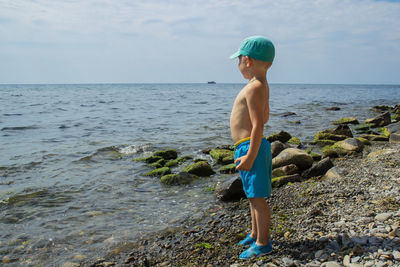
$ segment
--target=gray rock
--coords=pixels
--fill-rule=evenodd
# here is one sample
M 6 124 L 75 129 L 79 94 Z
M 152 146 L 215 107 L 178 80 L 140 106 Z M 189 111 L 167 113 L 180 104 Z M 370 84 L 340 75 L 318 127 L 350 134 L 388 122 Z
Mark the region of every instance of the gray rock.
M 282 142 L 278 141 L 275 141 L 271 143 L 271 148 L 272 158 L 276 157 L 279 153 L 285 149 L 286 147 Z
M 316 164 L 311 167 L 302 173 L 302 176 L 306 178 L 315 177 L 323 175 L 330 169 L 333 167 L 333 164 L 329 157 L 323 159 Z
M 287 257 L 285 257 L 281 259 L 283 264 L 283 266 L 288 267 L 292 267 L 296 266 L 293 260 Z
M 375 220 L 383 222 L 387 220 L 392 217 L 392 213 L 381 213 L 379 214 L 378 214 L 375 216 Z
M 291 164 L 295 164 L 299 169 L 303 170 L 308 168 L 311 167 L 311 166 L 313 162 L 313 158 L 308 154 L 304 151 L 296 148 L 288 148 L 280 152 L 274 159 L 273 157 L 272 163 L 273 169 Z
M 202 161 L 204 160 L 196 162 L 195 163 L 187 166 L 182 170 L 182 172 L 186 172 L 199 176 L 209 176 L 215 173 L 207 161 Z
M 329 169 L 322 178 L 322 179 L 330 181 L 334 181 L 340 179 L 341 179 L 341 174 L 340 176 L 338 169 L 336 167 L 332 167 L 334 168 Z
M 293 164 L 291 164 L 277 168 L 272 171 L 272 176 L 273 178 L 276 177 L 284 176 L 294 174 L 299 172 L 299 170 L 297 166 Z
M 246 196 L 243 190 L 243 186 L 242 181 L 240 177 L 234 177 L 222 182 L 223 183 L 219 182 L 218 183 L 216 187 L 216 195 L 219 200 L 224 201 L 228 201 L 237 200 Z
M 330 261 L 325 263 L 324 263 L 320 266 L 323 267 L 340 267 L 340 264 L 334 261 Z
M 350 154 L 356 152 L 360 152 L 362 151 L 364 146 L 362 142 L 359 140 L 355 138 L 348 138 L 348 139 L 335 143 L 334 147 L 344 151 L 339 151 L 339 154 L 343 154 L 341 153 L 344 152 L 344 154 Z
M 392 143 L 400 143 L 400 131 L 396 131 L 398 132 L 391 133 L 390 137 L 389 138 L 389 142 Z
M 365 120 L 365 123 L 368 124 L 373 124 L 373 127 L 382 127 L 387 125 L 391 123 L 391 119 L 390 114 L 389 112 L 385 112 L 373 118 L 372 118 Z
M 336 135 L 343 135 L 349 137 L 353 137 L 353 134 L 349 126 L 344 124 L 341 124 L 336 127 L 330 130 L 330 132 Z
M 396 250 L 394 250 L 392 254 L 394 259 L 396 260 L 400 260 L 400 252 Z
M 283 176 L 275 178 L 272 179 L 272 187 L 276 188 L 286 184 L 290 182 L 292 183 L 295 182 L 299 182 L 303 180 L 303 179 L 300 175 L 296 174 L 292 174 L 294 175 Z

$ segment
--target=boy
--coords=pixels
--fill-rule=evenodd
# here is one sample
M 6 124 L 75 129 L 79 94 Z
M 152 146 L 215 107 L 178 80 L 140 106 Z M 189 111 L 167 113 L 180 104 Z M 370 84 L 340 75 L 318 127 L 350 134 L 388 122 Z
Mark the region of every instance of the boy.
M 261 36 L 252 36 L 244 40 L 239 49 L 231 58 L 239 57 L 239 62 L 238 67 L 245 79 L 250 81 L 244 86 L 235 99 L 230 120 L 230 125 L 232 138 L 235 143 L 235 158 L 236 168 L 239 172 L 243 183 L 243 187 L 250 204 L 252 227 L 251 233 L 243 240 L 239 244 L 245 246 L 252 245 L 239 256 L 242 259 L 248 259 L 254 256 L 256 257 L 272 252 L 272 247 L 269 234 L 270 222 L 270 209 L 265 198 L 270 196 L 271 192 L 271 177 L 272 165 L 271 148 L 270 144 L 263 136 L 264 124 L 269 120 L 269 89 L 266 77 L 268 70 L 272 64 L 275 54 L 275 50 L 271 41 Z

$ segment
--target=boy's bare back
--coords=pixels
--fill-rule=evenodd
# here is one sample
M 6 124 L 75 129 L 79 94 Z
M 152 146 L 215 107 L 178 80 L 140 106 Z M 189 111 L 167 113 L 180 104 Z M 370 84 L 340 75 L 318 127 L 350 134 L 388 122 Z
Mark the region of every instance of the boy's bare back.
M 264 125 L 268 121 L 269 115 L 269 89 L 267 81 L 262 81 L 255 79 L 250 81 L 246 86 L 244 86 L 235 99 L 230 119 L 230 125 L 232 138 L 235 143 L 240 140 L 246 138 L 250 137 L 252 128 L 252 120 L 250 114 L 249 104 L 257 105 L 256 109 L 260 112 L 253 112 L 259 114 L 252 114 L 253 117 L 257 115 Z

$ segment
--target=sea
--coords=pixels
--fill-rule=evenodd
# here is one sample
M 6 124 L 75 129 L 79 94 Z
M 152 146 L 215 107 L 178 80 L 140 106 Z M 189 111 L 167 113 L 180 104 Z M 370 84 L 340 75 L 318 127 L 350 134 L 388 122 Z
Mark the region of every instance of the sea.
M 156 150 L 176 149 L 180 156 L 189 155 L 195 158 L 211 159 L 202 150 L 232 143 L 229 127 L 229 117 L 234 99 L 244 84 L 206 84 L 72 84 L 0 85 L 0 265 L 9 266 L 67 266 L 72 263 L 98 258 L 115 248 L 119 248 L 144 236 L 156 233 L 170 227 L 177 227 L 187 219 L 201 218 L 217 200 L 211 190 L 217 182 L 226 179 L 229 175 L 217 174 L 197 181 L 187 186 L 165 186 L 159 183 L 159 178 L 143 176 L 151 169 L 146 165 L 133 159 L 147 156 Z M 270 84 L 270 117 L 264 132 L 265 136 L 284 130 L 297 137 L 306 145 L 317 131 L 333 127 L 332 122 L 343 117 L 355 116 L 360 122 L 378 114 L 370 108 L 377 105 L 394 105 L 400 103 L 400 89 L 398 85 L 285 84 Z M 340 110 L 328 110 L 337 106 Z

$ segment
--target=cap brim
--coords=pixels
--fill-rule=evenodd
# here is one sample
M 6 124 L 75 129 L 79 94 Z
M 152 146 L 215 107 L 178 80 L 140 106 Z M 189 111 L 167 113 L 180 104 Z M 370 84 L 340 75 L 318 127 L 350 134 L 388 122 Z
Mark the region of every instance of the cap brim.
M 232 59 L 236 58 L 240 56 L 240 52 L 238 51 L 236 52 L 230 56 L 230 59 Z

